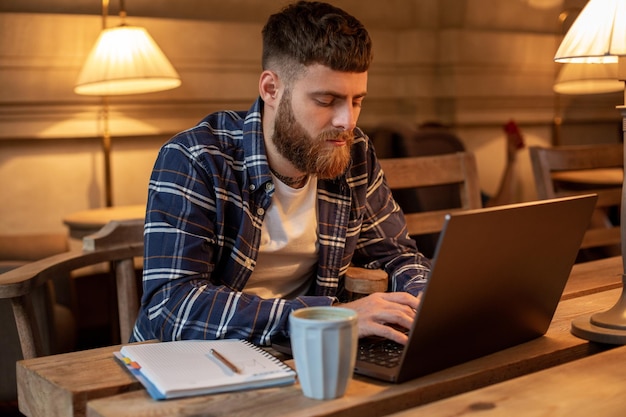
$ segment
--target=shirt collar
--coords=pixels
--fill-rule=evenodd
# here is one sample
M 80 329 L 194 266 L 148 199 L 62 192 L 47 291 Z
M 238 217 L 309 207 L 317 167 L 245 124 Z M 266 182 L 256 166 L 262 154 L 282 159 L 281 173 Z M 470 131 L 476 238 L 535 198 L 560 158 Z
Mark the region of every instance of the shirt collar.
M 272 179 L 267 158 L 262 125 L 263 102 L 259 96 L 253 104 L 246 115 L 243 126 L 243 145 L 245 162 L 251 184 L 255 190 L 262 189 L 264 183 L 272 182 Z

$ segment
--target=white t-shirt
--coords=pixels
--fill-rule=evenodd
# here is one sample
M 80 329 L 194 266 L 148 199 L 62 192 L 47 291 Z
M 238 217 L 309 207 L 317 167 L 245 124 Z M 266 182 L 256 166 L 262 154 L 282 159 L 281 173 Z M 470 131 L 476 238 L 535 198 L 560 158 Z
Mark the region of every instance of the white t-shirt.
M 262 227 L 260 248 L 256 266 L 243 291 L 264 298 L 293 298 L 306 293 L 315 275 L 318 258 L 317 219 L 317 178 L 310 175 L 304 187 L 297 189 L 291 188 L 274 177 L 275 192 L 272 198 L 272 202 L 266 213 Z

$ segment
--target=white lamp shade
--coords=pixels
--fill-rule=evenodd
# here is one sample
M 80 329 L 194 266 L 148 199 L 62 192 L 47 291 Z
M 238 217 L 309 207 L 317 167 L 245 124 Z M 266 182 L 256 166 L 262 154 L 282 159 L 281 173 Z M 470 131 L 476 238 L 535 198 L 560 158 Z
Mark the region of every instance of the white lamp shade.
M 144 28 L 129 26 L 120 26 L 103 30 L 94 46 L 90 52 L 80 74 L 74 90 L 76 94 L 105 96 L 112 95 L 137 94 L 172 89 L 181 85 L 180 77 L 167 58 Z
M 626 56 L 626 0 L 590 0 L 581 12 L 565 36 L 555 55 L 555 61 L 560 62 L 585 63 L 618 63 L 618 56 Z
M 615 63 L 601 65 L 597 64 L 577 64 L 567 63 L 562 66 L 552 89 L 557 93 L 562 94 L 598 94 L 616 92 L 624 90 L 624 83 L 618 80 L 618 69 Z

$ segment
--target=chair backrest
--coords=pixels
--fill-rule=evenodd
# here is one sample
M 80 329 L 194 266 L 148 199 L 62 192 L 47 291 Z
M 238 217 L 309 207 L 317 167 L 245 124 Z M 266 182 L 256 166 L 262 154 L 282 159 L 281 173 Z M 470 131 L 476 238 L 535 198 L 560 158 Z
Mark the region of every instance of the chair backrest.
M 143 220 L 131 220 L 129 221 L 113 221 L 98 232 L 83 239 L 83 250 L 74 250 L 42 259 L 14 269 L 0 275 L 0 299 L 10 299 L 12 306 L 24 359 L 42 356 L 43 350 L 37 321 L 33 312 L 32 295 L 35 289 L 45 284 L 59 274 L 66 274 L 71 271 L 105 262 L 110 263 L 116 277 L 121 340 L 125 341 L 129 339 L 139 307 L 139 299 L 137 291 L 134 258 L 143 256 Z
M 381 124 L 368 133 L 379 159 L 394 158 L 419 157 L 462 152 L 466 152 L 463 143 L 450 129 L 436 123 L 431 126 L 423 126 L 418 129 L 413 125 L 405 123 Z M 460 206 L 459 193 L 455 185 L 442 184 L 442 185 L 409 189 L 396 189 L 394 197 L 405 213 L 442 209 Z
M 548 148 L 534 146 L 529 148 L 537 194 L 540 199 L 546 199 L 569 195 L 591 193 L 598 193 L 598 199 L 594 217 L 581 245 L 582 249 L 621 244 L 621 238 L 619 226 L 610 222 L 607 216 L 607 210 L 612 207 L 619 207 L 621 203 L 622 187 L 621 181 L 613 181 L 604 183 L 596 181 L 568 181 L 565 176 L 576 172 L 591 175 L 605 169 L 617 170 L 623 170 L 623 144 L 607 144 L 600 145 L 563 146 Z
M 442 207 L 424 208 L 416 212 L 405 212 L 406 219 L 410 235 L 419 235 L 440 232 L 443 226 L 445 214 L 457 210 L 482 208 L 479 181 L 475 156 L 470 152 L 458 152 L 450 154 L 401 158 L 388 158 L 379 160 L 386 177 L 387 182 L 395 197 L 399 190 L 419 189 L 446 185 L 454 185 L 460 202 L 458 207 Z

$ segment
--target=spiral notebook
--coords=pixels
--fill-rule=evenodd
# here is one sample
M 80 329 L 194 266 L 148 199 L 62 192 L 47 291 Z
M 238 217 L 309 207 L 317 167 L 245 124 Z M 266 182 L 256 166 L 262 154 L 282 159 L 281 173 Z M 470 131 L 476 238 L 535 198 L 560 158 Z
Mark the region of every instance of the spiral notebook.
M 123 346 L 115 355 L 122 363 L 144 386 L 152 397 L 158 400 L 249 389 L 291 384 L 295 382 L 295 371 L 266 351 L 244 340 L 232 339 L 210 341 L 198 340 L 189 340 L 130 345 Z

